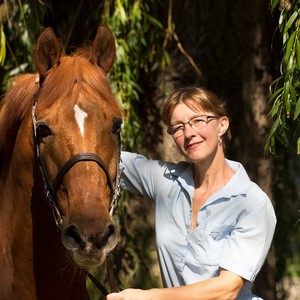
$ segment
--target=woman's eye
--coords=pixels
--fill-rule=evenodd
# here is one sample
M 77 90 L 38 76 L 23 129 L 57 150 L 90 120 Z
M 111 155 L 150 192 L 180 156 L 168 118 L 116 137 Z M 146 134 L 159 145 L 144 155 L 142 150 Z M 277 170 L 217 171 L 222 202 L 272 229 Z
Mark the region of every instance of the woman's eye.
M 42 142 L 42 140 L 52 134 L 51 131 L 47 125 L 43 124 L 38 124 L 37 127 L 37 133 L 38 141 L 41 142 Z
M 174 133 L 179 131 L 184 130 L 184 125 L 179 125 L 177 126 L 173 126 L 173 131 Z
M 198 117 L 200 118 L 196 118 L 192 120 L 192 123 L 196 124 L 194 123 L 200 123 L 205 122 L 205 119 Z
M 122 121 L 121 119 L 116 119 L 118 120 L 114 120 L 112 128 L 112 131 L 114 134 L 118 134 L 119 133 L 121 129 Z

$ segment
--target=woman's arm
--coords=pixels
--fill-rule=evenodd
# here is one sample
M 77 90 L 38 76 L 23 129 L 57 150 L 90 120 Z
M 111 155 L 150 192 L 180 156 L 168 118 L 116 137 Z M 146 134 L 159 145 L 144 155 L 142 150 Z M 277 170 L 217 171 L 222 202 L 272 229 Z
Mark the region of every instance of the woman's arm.
M 242 288 L 244 284 L 245 280 L 239 276 L 227 270 L 221 270 L 219 276 L 197 283 L 185 286 L 170 288 L 162 288 L 146 290 L 134 289 L 127 289 L 119 293 L 114 293 L 107 296 L 107 300 L 197 300 L 195 299 L 204 300 L 226 300 L 235 299 Z

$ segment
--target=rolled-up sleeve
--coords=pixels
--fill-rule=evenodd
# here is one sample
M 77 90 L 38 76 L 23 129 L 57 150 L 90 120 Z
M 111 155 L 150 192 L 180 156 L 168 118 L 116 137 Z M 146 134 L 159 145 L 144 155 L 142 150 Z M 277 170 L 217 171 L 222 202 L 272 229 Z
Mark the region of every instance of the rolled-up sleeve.
M 237 274 L 249 281 L 253 282 L 256 276 L 263 264 L 270 248 L 276 225 L 276 217 L 271 202 L 265 194 L 265 193 L 254 186 L 247 192 L 247 198 L 254 200 L 255 206 L 248 210 L 246 214 L 242 214 L 238 219 L 235 227 L 231 234 L 228 238 L 223 251 L 220 263 L 220 267 L 221 267 Z M 261 201 L 256 201 L 257 199 L 261 199 Z

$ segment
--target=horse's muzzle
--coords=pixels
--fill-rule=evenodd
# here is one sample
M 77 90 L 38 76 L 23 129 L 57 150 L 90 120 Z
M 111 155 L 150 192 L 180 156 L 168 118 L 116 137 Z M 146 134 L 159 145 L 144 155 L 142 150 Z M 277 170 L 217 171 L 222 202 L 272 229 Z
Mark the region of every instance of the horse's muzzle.
M 94 233 L 95 234 L 88 234 L 87 231 L 82 229 L 74 223 L 67 226 L 62 230 L 61 235 L 62 242 L 64 246 L 67 250 L 71 261 L 79 266 L 84 267 L 93 267 L 101 265 L 105 261 L 106 255 L 114 249 L 118 243 L 119 235 L 114 224 L 112 222 L 108 222 L 104 227 L 102 225 L 102 230 Z

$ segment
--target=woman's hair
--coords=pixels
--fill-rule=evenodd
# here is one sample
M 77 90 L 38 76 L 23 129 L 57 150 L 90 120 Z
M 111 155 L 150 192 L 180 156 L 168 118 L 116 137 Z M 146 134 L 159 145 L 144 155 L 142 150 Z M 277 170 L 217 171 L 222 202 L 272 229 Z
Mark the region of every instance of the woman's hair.
M 205 111 L 213 114 L 213 115 L 221 117 L 224 116 L 228 117 L 227 112 L 226 105 L 225 101 L 222 101 L 217 95 L 210 91 L 203 88 L 193 87 L 186 87 L 178 90 L 171 94 L 164 105 L 162 112 L 162 120 L 167 126 L 171 126 L 171 119 L 175 108 L 178 104 L 183 103 L 193 111 Z M 231 135 L 229 127 L 223 137 L 227 140 L 231 140 Z

